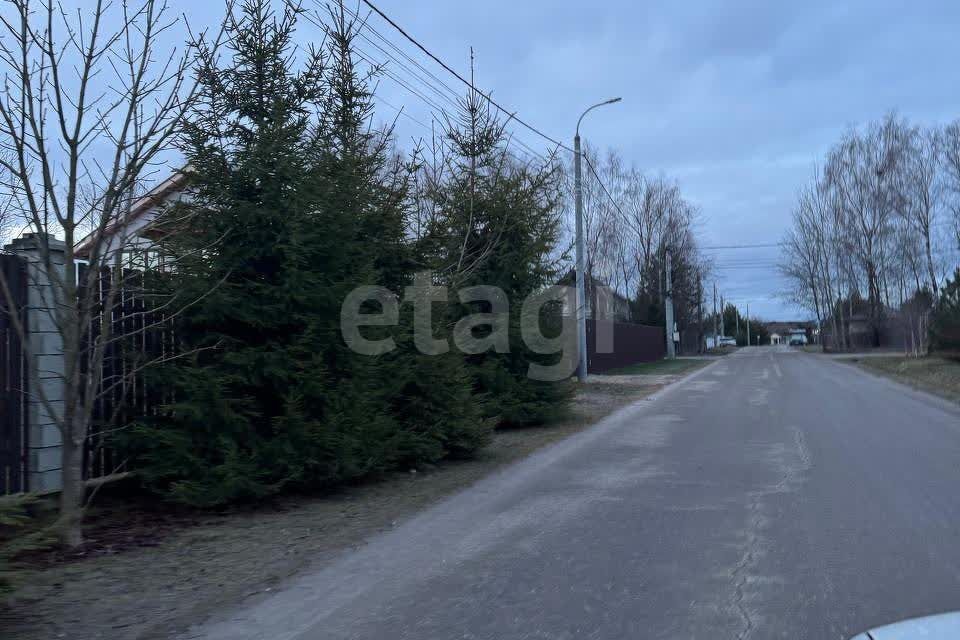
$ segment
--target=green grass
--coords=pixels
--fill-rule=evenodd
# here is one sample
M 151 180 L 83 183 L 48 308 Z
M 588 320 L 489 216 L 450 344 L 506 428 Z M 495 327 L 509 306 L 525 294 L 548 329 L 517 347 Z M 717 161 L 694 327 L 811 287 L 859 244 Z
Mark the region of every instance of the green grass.
M 883 374 L 905 384 L 960 402 L 960 361 L 931 356 L 920 358 L 900 356 L 884 356 L 858 359 L 854 361 L 860 367 Z
M 673 360 L 662 360 L 653 362 L 641 363 L 609 371 L 601 375 L 673 375 L 682 374 L 699 368 L 707 364 L 710 361 L 699 359 L 677 359 Z

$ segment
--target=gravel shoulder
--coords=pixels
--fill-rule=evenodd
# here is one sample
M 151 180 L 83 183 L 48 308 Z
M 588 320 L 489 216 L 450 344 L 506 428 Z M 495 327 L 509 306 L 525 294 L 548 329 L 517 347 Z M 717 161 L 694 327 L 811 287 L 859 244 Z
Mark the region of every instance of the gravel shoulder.
M 497 469 L 586 428 L 617 409 L 652 394 L 682 376 L 658 374 L 655 368 L 649 375 L 595 377 L 577 392 L 571 418 L 552 426 L 497 432 L 493 442 L 476 460 L 446 463 L 434 468 L 411 471 L 321 497 L 292 496 L 248 510 L 223 514 L 169 514 L 161 506 L 129 512 L 105 509 L 101 515 L 105 522 L 92 522 L 101 540 L 83 556 L 60 559 L 46 567 L 21 571 L 16 578 L 17 588 L 0 610 L 0 636 L 25 640 L 59 638 L 125 640 L 168 637 L 207 618 L 212 612 L 272 590 L 300 572 L 321 567 L 446 496 L 463 489 Z

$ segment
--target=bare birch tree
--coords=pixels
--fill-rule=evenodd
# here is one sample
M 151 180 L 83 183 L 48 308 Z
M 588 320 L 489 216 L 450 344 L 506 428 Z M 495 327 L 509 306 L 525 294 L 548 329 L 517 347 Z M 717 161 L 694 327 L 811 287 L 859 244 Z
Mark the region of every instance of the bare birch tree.
M 960 249 L 960 120 L 956 120 L 945 127 L 941 136 L 945 182 L 950 195 L 948 206 L 953 214 L 953 229 L 957 248 Z
M 922 245 L 929 286 L 935 297 L 939 295 L 940 279 L 933 255 L 934 228 L 940 222 L 945 193 L 944 174 L 942 170 L 943 148 L 942 139 L 938 131 L 913 128 L 907 132 L 903 157 L 903 166 L 898 177 L 897 209 L 902 218 Z
M 876 345 L 881 329 L 890 331 L 887 315 L 895 315 L 904 330 L 904 342 L 912 353 L 925 353 L 927 315 L 952 264 L 947 231 L 951 211 L 957 211 L 960 200 L 960 125 L 954 124 L 942 129 L 911 126 L 905 121 L 889 115 L 884 120 L 850 132 L 828 153 L 824 172 L 816 172 L 810 185 L 800 191 L 792 225 L 785 238 L 781 271 L 791 284 L 788 298 L 815 313 L 828 326 L 833 348 L 845 349 L 851 346 L 850 323 L 865 299 Z

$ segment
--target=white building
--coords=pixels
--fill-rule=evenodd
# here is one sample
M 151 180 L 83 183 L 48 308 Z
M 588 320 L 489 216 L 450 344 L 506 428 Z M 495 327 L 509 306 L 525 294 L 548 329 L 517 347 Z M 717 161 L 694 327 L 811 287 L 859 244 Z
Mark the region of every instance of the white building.
M 126 252 L 145 254 L 154 246 L 155 228 L 154 224 L 167 207 L 190 197 L 187 188 L 188 175 L 178 171 L 156 186 L 134 202 L 123 218 L 106 227 L 103 234 L 107 239 L 104 245 L 104 253 L 108 254 L 121 249 Z M 77 256 L 83 258 L 92 247 L 93 242 L 90 235 L 76 245 Z

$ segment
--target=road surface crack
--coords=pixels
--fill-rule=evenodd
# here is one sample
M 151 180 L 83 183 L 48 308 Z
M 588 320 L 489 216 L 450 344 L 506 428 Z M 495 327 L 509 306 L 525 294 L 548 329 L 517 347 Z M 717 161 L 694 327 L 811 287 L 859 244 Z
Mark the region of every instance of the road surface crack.
M 759 539 L 755 532 L 761 524 L 761 519 L 758 515 L 761 496 L 756 493 L 752 493 L 752 499 L 748 509 L 751 513 L 749 531 L 747 541 L 747 549 L 740 561 L 734 568 L 731 575 L 734 580 L 735 591 L 734 598 L 734 604 L 745 626 L 738 635 L 738 640 L 744 640 L 752 633 L 754 625 L 751 615 L 744 603 L 748 567 L 753 563 Z
M 743 628 L 737 636 L 737 640 L 746 640 L 754 631 L 756 624 L 746 603 L 746 589 L 750 568 L 756 560 L 761 543 L 760 533 L 764 526 L 765 518 L 761 512 L 763 501 L 769 496 L 790 492 L 791 488 L 812 465 L 811 455 L 802 432 L 798 428 L 793 428 L 795 452 L 800 464 L 792 464 L 781 461 L 782 474 L 777 482 L 760 490 L 749 492 L 749 497 L 746 542 L 746 548 L 740 560 L 731 571 L 731 577 L 734 582 L 734 591 L 733 604 L 743 622 Z

